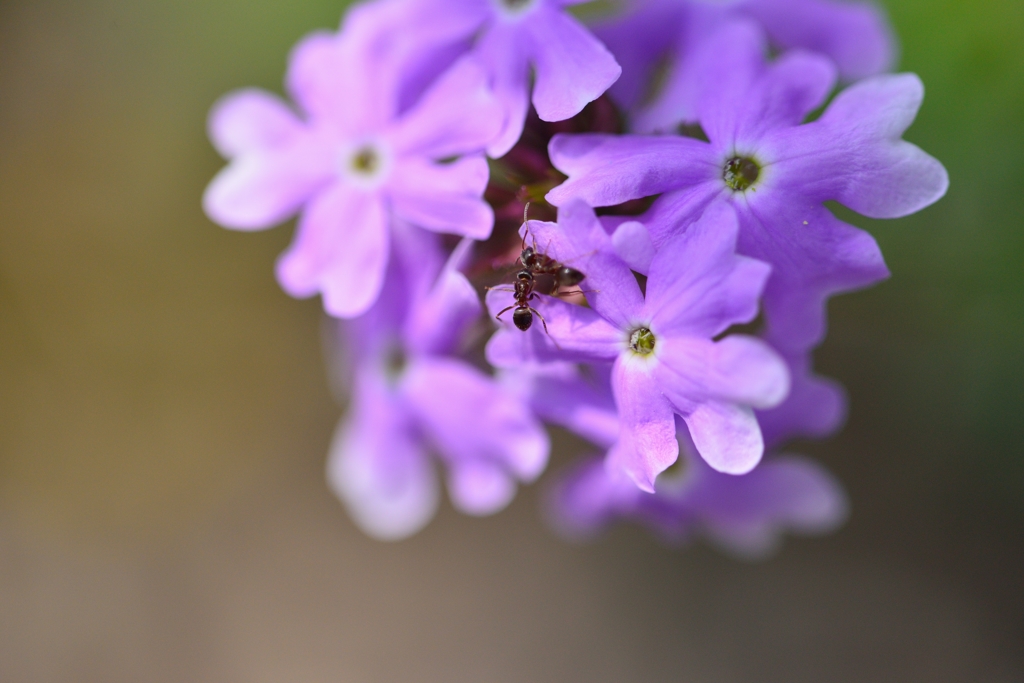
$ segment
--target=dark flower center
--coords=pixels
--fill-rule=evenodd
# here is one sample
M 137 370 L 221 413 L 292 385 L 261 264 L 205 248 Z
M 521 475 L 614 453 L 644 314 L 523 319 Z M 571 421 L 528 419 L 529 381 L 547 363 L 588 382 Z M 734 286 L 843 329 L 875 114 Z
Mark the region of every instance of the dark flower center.
M 384 359 L 384 368 L 385 376 L 392 382 L 397 381 L 403 374 L 407 365 L 407 358 L 400 347 L 396 346 L 389 348 Z
M 647 328 L 640 328 L 633 331 L 630 337 L 630 346 L 634 352 L 640 355 L 648 355 L 654 352 L 656 339 L 654 334 Z
M 370 147 L 364 147 L 357 152 L 353 157 L 351 161 L 352 168 L 358 173 L 365 175 L 372 175 L 380 166 L 380 157 L 376 150 Z
M 511 9 L 518 9 L 528 4 L 533 0 L 502 0 L 503 4 L 507 7 Z
M 756 182 L 760 174 L 761 167 L 752 159 L 748 157 L 734 157 L 726 163 L 723 174 L 723 179 L 728 186 L 735 191 L 745 191 Z

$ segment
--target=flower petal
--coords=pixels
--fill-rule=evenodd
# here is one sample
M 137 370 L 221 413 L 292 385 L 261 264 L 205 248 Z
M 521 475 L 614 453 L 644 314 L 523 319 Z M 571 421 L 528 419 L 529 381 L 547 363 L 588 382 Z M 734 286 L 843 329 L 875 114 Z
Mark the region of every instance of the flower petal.
M 422 447 L 411 434 L 401 402 L 378 382 L 364 379 L 356 384 L 352 411 L 340 424 L 331 445 L 327 466 L 327 480 L 332 489 L 345 505 L 356 524 L 367 534 L 381 540 L 399 540 L 417 532 L 425 526 L 435 514 L 439 501 L 437 477 Z
M 330 159 L 309 137 L 303 135 L 294 138 L 280 146 L 253 151 L 236 158 L 211 181 L 203 195 L 203 209 L 212 220 L 225 227 L 243 230 L 256 230 L 271 227 L 289 218 L 327 183 L 331 176 Z
M 527 56 L 523 50 L 521 33 L 500 21 L 485 31 L 476 44 L 475 53 L 491 76 L 491 87 L 504 113 L 503 128 L 487 148 L 487 154 L 494 159 L 504 156 L 518 141 L 522 133 L 529 107 L 529 66 Z
M 647 363 L 625 356 L 617 360 L 612 372 L 613 388 L 620 415 L 620 435 L 618 443 L 608 452 L 608 466 L 611 471 L 626 473 L 640 489 L 653 493 L 655 478 L 677 460 L 679 450 L 672 407 L 662 394 L 656 377 L 650 370 Z
M 698 404 L 707 399 L 733 402 L 764 409 L 776 406 L 784 400 L 789 390 L 789 373 L 786 364 L 770 346 L 755 338 L 738 335 L 733 335 L 716 342 L 704 339 L 664 336 L 658 336 L 655 352 L 660 362 L 657 373 L 660 379 L 661 390 L 684 416 Z
M 582 199 L 592 206 L 610 206 L 630 200 L 654 195 L 688 185 L 693 185 L 722 176 L 718 161 L 712 146 L 695 139 L 673 136 L 638 136 L 594 134 L 568 135 L 554 135 L 549 145 L 549 154 L 554 166 L 569 176 L 568 180 L 547 194 L 546 199 L 557 207 L 574 198 Z
M 383 281 L 389 254 L 388 221 L 379 195 L 351 188 L 339 183 L 318 197 L 301 216 L 293 243 L 277 262 L 277 277 L 283 288 L 292 296 L 305 297 L 321 292 L 326 312 L 337 317 L 346 318 L 357 316 L 366 311 L 378 297 Z
M 477 462 L 491 463 L 525 481 L 532 481 L 542 472 L 547 462 L 550 445 L 546 432 L 530 411 L 526 403 L 491 378 L 464 362 L 450 359 L 432 358 L 415 360 L 406 371 L 402 383 L 402 390 L 421 428 L 436 446 L 441 456 L 454 468 Z
M 789 439 L 800 437 L 823 438 L 832 434 L 840 428 L 846 416 L 846 395 L 842 385 L 832 380 L 812 373 L 810 353 L 800 353 L 786 359 L 790 370 L 791 389 L 785 401 L 774 408 L 756 413 L 768 448 L 776 446 Z
M 451 233 L 484 240 L 490 235 L 494 221 L 493 211 L 482 197 L 489 175 L 487 164 L 483 156 L 473 156 L 442 164 L 429 162 L 418 158 L 404 158 L 396 165 L 388 184 L 388 189 L 396 214 L 413 224 L 432 231 Z
M 403 154 L 411 154 L 430 159 L 438 159 L 482 151 L 500 132 L 503 112 L 487 84 L 486 74 L 476 60 L 466 56 L 450 67 L 400 120 L 390 135 L 394 148 Z
M 280 146 L 293 138 L 302 131 L 303 125 L 295 113 L 283 100 L 272 94 L 262 90 L 252 88 L 235 91 L 224 96 L 211 109 L 208 124 L 209 137 L 220 154 L 226 158 L 233 158 L 246 152 Z
M 707 401 L 697 406 L 695 410 L 684 416 L 691 437 L 700 455 L 713 469 L 727 474 L 740 475 L 751 471 L 760 462 L 764 449 L 761 432 L 753 412 L 750 408 L 720 401 Z
M 514 498 L 516 491 L 515 481 L 497 464 L 479 460 L 473 460 L 453 465 L 448 478 L 448 488 L 453 506 L 463 513 L 476 516 L 484 516 L 496 513 L 505 508 Z
M 649 233 L 645 225 L 637 221 L 630 221 L 620 223 L 612 235 L 612 243 L 616 254 L 634 271 L 644 274 L 648 274 L 655 253 L 655 249 Z
M 536 76 L 532 99 L 539 118 L 545 121 L 560 121 L 570 118 L 580 112 L 584 106 L 604 93 L 620 76 L 621 68 L 604 45 L 577 21 L 563 11 L 540 7 L 523 25 L 532 40 L 532 60 L 535 64 Z
M 720 203 L 710 207 L 700 219 L 662 246 L 651 263 L 644 312 L 661 334 L 683 334 L 710 338 L 726 330 L 730 325 L 748 322 L 757 316 L 759 299 L 769 275 L 770 267 L 765 263 L 737 255 L 735 251 L 739 226 L 735 212 L 730 206 Z

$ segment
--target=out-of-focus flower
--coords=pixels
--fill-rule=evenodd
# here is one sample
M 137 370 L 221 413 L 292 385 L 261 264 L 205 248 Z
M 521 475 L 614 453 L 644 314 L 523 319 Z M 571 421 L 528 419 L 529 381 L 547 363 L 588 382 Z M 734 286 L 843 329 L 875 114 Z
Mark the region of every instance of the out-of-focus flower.
M 487 515 L 504 508 L 514 496 L 517 481 L 532 482 L 546 466 L 550 442 L 541 424 L 534 418 L 524 399 L 471 365 L 451 355 L 482 309 L 478 296 L 464 276 L 453 267 L 462 254 L 458 253 L 440 272 L 430 266 L 432 245 L 405 238 L 395 249 L 407 252 L 404 258 L 397 254 L 380 300 L 366 315 L 341 324 L 352 376 L 351 408 L 337 429 L 328 462 L 328 480 L 362 530 L 380 539 L 399 539 L 416 532 L 432 518 L 438 504 L 438 483 L 431 454 L 435 454 L 447 473 L 448 490 L 454 507 L 468 514 Z
M 487 69 L 491 85 L 504 111 L 504 128 L 487 148 L 492 157 L 502 156 L 514 145 L 521 135 L 531 99 L 531 74 L 532 70 L 532 102 L 540 119 L 547 121 L 560 121 L 578 114 L 585 105 L 599 97 L 619 77 L 621 70 L 611 53 L 581 24 L 564 9 L 586 0 L 405 0 L 414 34 L 419 29 L 434 37 L 447 33 L 450 42 L 465 42 Z
M 753 18 L 765 29 L 774 47 L 780 50 L 801 49 L 817 52 L 834 60 L 844 81 L 852 81 L 881 73 L 891 68 L 895 60 L 895 40 L 883 12 L 875 3 L 837 0 L 638 0 L 629 4 L 622 13 L 595 26 L 595 34 L 605 42 L 623 68 L 623 75 L 609 91 L 618 103 L 633 114 L 632 129 L 637 132 L 665 131 L 678 123 L 695 121 L 696 113 L 692 99 L 694 86 L 701 79 L 700 56 L 706 45 L 706 37 L 728 22 Z
M 823 203 L 831 199 L 875 219 L 910 215 L 939 199 L 947 190 L 948 176 L 940 163 L 914 145 L 901 139 L 920 107 L 924 92 L 920 80 L 912 74 L 878 76 L 858 82 L 838 95 L 818 121 L 800 124 L 832 89 L 836 71 L 829 61 L 809 53 L 789 52 L 770 65 L 765 60 L 765 42 L 757 27 L 747 22 L 731 24 L 710 39 L 717 58 L 703 65 L 699 104 L 700 122 L 710 142 L 679 136 L 558 135 L 550 143 L 551 161 L 570 178 L 547 195 L 556 206 L 578 198 L 593 206 L 607 206 L 642 197 L 662 195 L 639 221 L 648 227 L 654 248 L 668 243 L 710 207 L 725 204 L 734 208 L 740 221 L 739 252 L 773 265 L 763 304 L 770 338 L 780 348 L 804 350 L 818 344 L 824 335 L 824 300 L 831 294 L 863 287 L 888 277 L 883 259 L 872 236 L 835 218 Z
M 286 84 L 302 115 L 274 96 L 254 89 L 230 93 L 215 106 L 210 117 L 210 138 L 230 163 L 209 185 L 203 203 L 209 216 L 226 227 L 245 230 L 268 228 L 301 210 L 296 238 L 277 264 L 278 279 L 289 293 L 300 298 L 321 292 L 326 310 L 337 317 L 353 317 L 367 310 L 378 297 L 388 263 L 390 226 L 397 217 L 428 230 L 486 239 L 493 225 L 493 211 L 481 197 L 488 181 L 488 167 L 481 151 L 501 129 L 503 113 L 488 86 L 486 74 L 470 57 L 457 62 L 433 83 L 409 109 L 400 110 L 401 92 L 407 84 L 399 70 L 411 68 L 374 40 L 388 26 L 362 18 L 340 34 L 314 34 L 298 45 L 291 58 Z
M 560 209 L 559 224 L 530 223 L 534 236 L 553 257 L 585 272 L 591 309 L 544 297 L 541 314 L 546 318 L 546 330 L 531 329 L 525 333 L 506 325 L 487 346 L 488 359 L 498 367 L 510 367 L 532 358 L 613 364 L 612 385 L 620 420 L 620 436 L 608 459 L 645 491 L 653 491 L 655 478 L 678 457 L 674 413 L 682 415 L 701 455 L 714 469 L 735 474 L 750 471 L 762 457 L 764 443 L 752 408 L 770 408 L 786 398 L 789 377 L 783 361 L 761 341 L 736 334 L 714 342 L 730 325 L 751 321 L 757 313 L 757 300 L 770 271 L 766 264 L 734 254 L 738 225 L 730 207 L 710 211 L 686 232 L 667 242 L 653 258 L 644 295 L 629 268 L 611 252 L 610 239 L 590 208 L 581 203 L 570 203 Z M 487 299 L 493 314 L 503 307 L 503 292 L 492 292 Z

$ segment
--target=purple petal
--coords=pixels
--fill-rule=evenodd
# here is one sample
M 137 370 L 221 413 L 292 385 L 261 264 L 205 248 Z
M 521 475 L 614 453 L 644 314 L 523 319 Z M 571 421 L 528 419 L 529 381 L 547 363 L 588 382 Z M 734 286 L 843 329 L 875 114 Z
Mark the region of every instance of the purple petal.
M 488 87 L 485 73 L 474 59 L 467 57 L 460 60 L 444 73 L 400 121 L 389 137 L 399 154 L 411 154 L 430 159 L 438 159 L 482 151 L 500 131 L 503 114 L 499 104 Z
M 786 364 L 770 346 L 755 338 L 738 335 L 733 335 L 716 342 L 710 340 L 662 335 L 658 337 L 655 351 L 660 364 L 657 369 L 661 390 L 684 416 L 705 399 L 723 400 L 764 409 L 774 407 L 784 400 L 789 390 L 789 373 Z
M 389 253 L 387 217 L 379 195 L 337 184 L 311 203 L 300 218 L 295 239 L 289 248 L 280 258 L 277 265 L 277 277 L 283 288 L 292 296 L 305 297 L 321 292 L 326 311 L 335 317 L 347 318 L 356 316 L 366 311 L 376 300 L 382 285 Z
M 388 182 L 388 189 L 395 213 L 414 225 L 434 231 L 456 234 L 484 240 L 490 235 L 494 221 L 493 211 L 482 197 L 489 175 L 486 160 L 481 156 L 465 157 L 450 163 L 439 164 L 415 158 L 405 158 L 398 162 Z
M 503 128 L 487 148 L 487 154 L 494 159 L 504 156 L 520 138 L 529 108 L 529 67 L 526 55 L 523 51 L 521 33 L 508 26 L 499 24 L 487 30 L 477 43 L 475 53 L 490 73 L 493 92 L 499 102 L 504 113 Z
M 355 389 L 352 411 L 340 425 L 332 442 L 327 465 L 327 482 L 345 505 L 356 524 L 366 533 L 381 540 L 399 540 L 418 532 L 435 514 L 439 499 L 437 478 L 423 449 L 409 430 L 406 413 L 400 401 L 377 381 L 366 379 L 365 372 Z
M 810 354 L 804 353 L 787 359 L 791 378 L 791 389 L 785 401 L 775 408 L 756 413 L 768 448 L 772 448 L 791 438 L 824 438 L 834 433 L 841 427 L 846 415 L 846 394 L 841 385 L 834 381 L 812 373 Z
M 895 218 L 911 214 L 937 201 L 948 190 L 948 175 L 941 163 L 914 145 L 899 138 L 915 118 L 923 97 L 923 85 L 915 74 L 899 74 L 872 78 L 854 85 L 839 94 L 819 121 L 774 135 L 770 144 L 776 149 L 779 183 L 800 191 L 807 199 L 835 200 L 862 214 L 876 218 Z
M 644 303 L 643 294 L 634 276 L 627 265 L 614 253 L 611 239 L 591 208 L 581 201 L 573 200 L 559 208 L 559 223 L 533 222 L 528 223 L 529 235 L 536 248 L 584 274 L 585 279 L 580 285 L 591 307 L 604 318 L 623 329 L 629 326 L 640 312 Z
M 406 321 L 403 335 L 409 348 L 420 353 L 438 355 L 454 351 L 470 325 L 479 318 L 482 308 L 477 292 L 463 274 L 449 268 L 444 268 L 427 296 L 415 302 Z
M 410 364 L 403 379 L 402 389 L 422 429 L 436 446 L 441 456 L 455 468 L 477 461 L 499 465 L 522 481 L 533 481 L 546 466 L 550 444 L 546 433 L 524 402 L 482 372 L 461 361 L 433 358 L 418 360 Z
M 479 460 L 455 463 L 449 472 L 448 487 L 453 506 L 463 513 L 476 516 L 483 516 L 493 514 L 505 508 L 514 498 L 516 491 L 516 484 L 503 468 L 493 463 Z
M 560 121 L 570 118 L 581 111 L 585 105 L 599 97 L 620 77 L 621 69 L 609 51 L 585 28 L 563 11 L 543 8 L 533 14 L 523 26 L 532 40 L 532 55 L 536 71 L 536 80 L 533 92 L 533 102 L 539 117 L 546 121 Z
M 708 209 L 700 219 L 662 247 L 651 263 L 644 314 L 662 334 L 688 334 L 697 337 L 712 337 L 726 330 L 730 325 L 748 322 L 757 316 L 759 299 L 771 268 L 765 263 L 736 255 L 735 250 L 739 226 L 735 212 L 728 205 L 718 204 Z
M 727 474 L 740 475 L 751 471 L 761 459 L 764 449 L 762 437 L 756 418 L 751 409 L 731 403 L 708 401 L 700 404 L 684 418 L 695 446 L 702 457 L 713 469 Z
M 570 135 L 559 134 L 553 137 L 549 145 L 549 154 L 555 167 L 569 176 L 568 180 L 548 193 L 547 200 L 558 207 L 573 198 L 582 199 L 592 206 L 609 206 L 633 199 L 655 195 L 683 186 L 696 184 L 721 176 L 720 162 L 710 145 L 691 138 L 662 136 L 654 137 L 594 134 Z
M 285 102 L 270 93 L 256 89 L 245 89 L 230 93 L 221 98 L 212 108 L 208 122 L 208 135 L 219 153 L 226 158 L 233 158 L 246 152 L 281 146 L 291 140 L 303 130 L 302 123 Z
M 204 210 L 212 220 L 226 227 L 243 230 L 256 230 L 271 227 L 289 218 L 327 183 L 333 174 L 332 161 L 325 151 L 308 136 L 303 135 L 295 138 L 278 147 L 263 149 L 238 156 L 213 179 L 206 189 L 203 199 Z
M 784 48 L 803 48 L 824 54 L 836 62 L 844 79 L 853 81 L 889 70 L 895 61 L 895 39 L 882 11 L 875 3 L 822 0 L 748 0 L 742 4 L 743 9 L 758 19 L 770 34 L 773 42 Z
M 630 220 L 620 224 L 612 235 L 612 243 L 615 253 L 634 271 L 645 274 L 649 273 L 651 263 L 655 254 L 655 249 L 649 233 L 645 225 L 637 221 Z
M 620 415 L 620 439 L 608 454 L 609 469 L 625 473 L 644 491 L 653 493 L 656 476 L 675 462 L 679 454 L 679 450 L 672 407 L 662 394 L 658 381 L 646 362 L 625 355 L 616 361 L 612 375 L 613 388 Z
M 514 327 L 511 314 L 515 304 L 512 292 L 504 289 L 492 289 L 487 293 L 486 304 L 491 315 L 495 317 L 506 308 L 500 319 L 502 326 L 487 344 L 486 355 L 488 362 L 495 366 L 505 368 L 546 361 L 563 360 L 578 362 L 605 362 L 614 359 L 625 347 L 625 334 L 591 309 L 567 303 L 556 298 L 541 296 L 530 303 L 546 321 L 546 328 L 535 312 L 533 325 L 525 332 Z

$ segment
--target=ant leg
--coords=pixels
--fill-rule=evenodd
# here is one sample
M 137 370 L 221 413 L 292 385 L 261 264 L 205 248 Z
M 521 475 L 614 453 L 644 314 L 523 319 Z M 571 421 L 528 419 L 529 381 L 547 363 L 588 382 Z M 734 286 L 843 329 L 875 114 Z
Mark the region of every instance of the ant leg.
M 553 295 L 556 296 L 563 296 L 580 294 L 593 293 L 599 293 L 601 290 L 590 290 L 574 289 L 576 290 L 560 291 Z
M 531 311 L 539 317 L 542 323 L 545 332 L 551 340 L 557 349 L 561 350 L 561 346 L 560 346 L 555 338 L 551 336 L 546 324 L 546 321 L 543 315 L 539 311 L 534 308 L 530 307 L 529 311 Z
M 503 291 L 514 292 L 514 289 L 505 285 L 498 285 L 494 286 L 484 286 L 485 291 Z
M 508 306 L 496 315 L 496 319 L 501 320 L 501 315 L 502 315 L 506 312 L 516 307 L 514 306 Z

